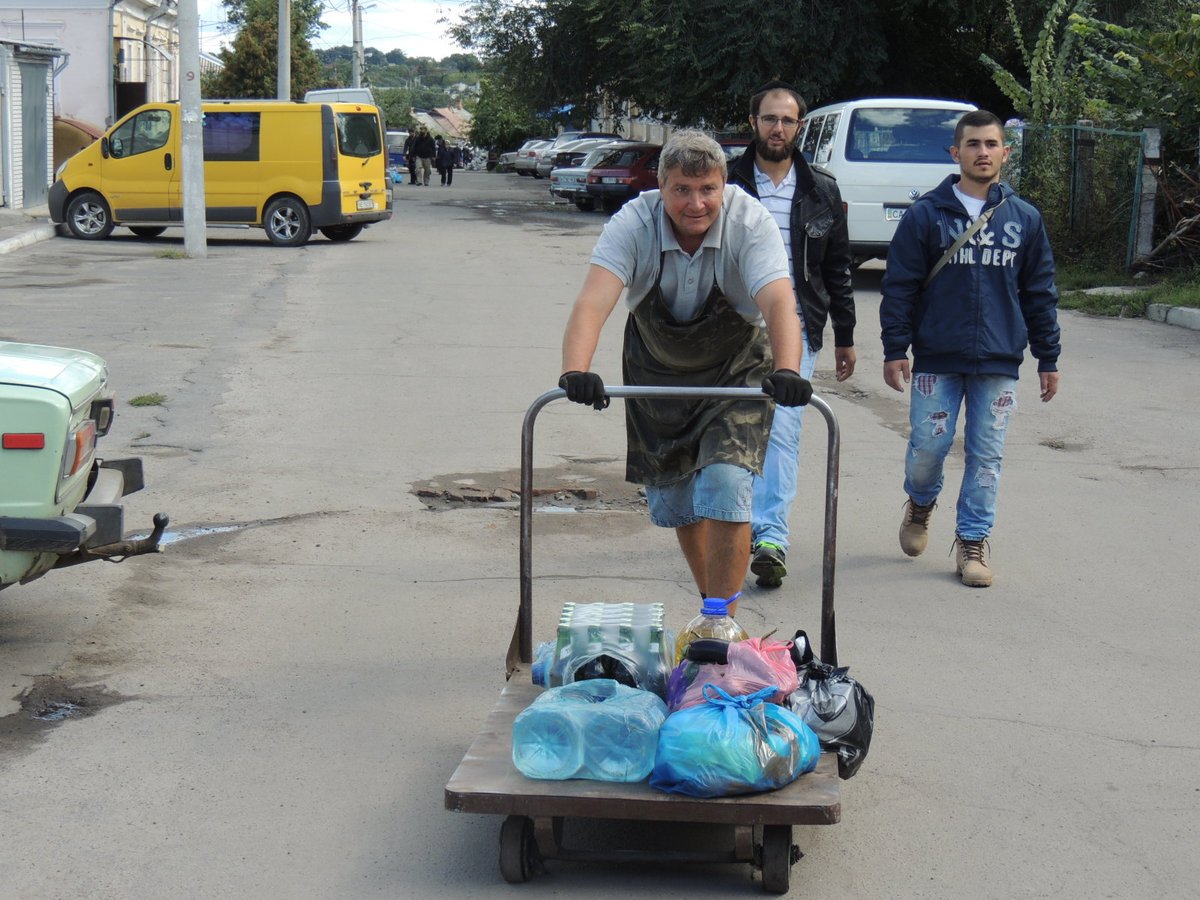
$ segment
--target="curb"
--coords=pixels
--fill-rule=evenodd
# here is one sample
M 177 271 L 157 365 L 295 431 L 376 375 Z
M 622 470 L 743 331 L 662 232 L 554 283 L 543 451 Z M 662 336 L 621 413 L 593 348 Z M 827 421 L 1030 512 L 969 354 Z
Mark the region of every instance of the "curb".
M 57 233 L 55 226 L 50 224 L 40 224 L 18 235 L 0 241 L 0 255 L 9 253 L 32 245 L 39 242 L 55 237 Z
M 1171 325 L 1179 326 L 1200 331 L 1200 308 L 1172 306 L 1161 304 L 1148 304 L 1146 312 L 1147 318 L 1156 321 Z

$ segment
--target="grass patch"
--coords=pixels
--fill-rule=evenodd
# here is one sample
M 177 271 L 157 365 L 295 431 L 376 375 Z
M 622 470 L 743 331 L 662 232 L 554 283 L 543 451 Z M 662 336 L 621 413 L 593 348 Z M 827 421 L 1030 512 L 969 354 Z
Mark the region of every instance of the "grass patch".
M 145 407 L 160 406 L 164 405 L 167 399 L 165 395 L 160 393 L 155 392 L 136 396 L 129 401 L 130 405 L 136 407 Z
M 1101 280 L 1089 285 L 1086 273 L 1072 272 L 1069 280 L 1058 278 L 1061 293 L 1060 307 L 1102 316 L 1125 317 L 1144 317 L 1150 303 L 1171 306 L 1200 307 L 1200 272 L 1190 270 L 1166 275 L 1154 280 L 1146 279 L 1136 281 L 1124 275 L 1113 276 L 1111 280 Z M 1084 289 L 1096 286 L 1135 286 L 1137 290 L 1113 294 L 1083 293 Z
M 1056 283 L 1060 292 L 1077 291 L 1099 286 L 1130 285 L 1136 283 L 1125 271 L 1105 269 L 1077 262 L 1061 262 L 1056 265 Z
M 177 249 L 165 249 L 156 253 L 156 257 L 163 259 L 184 259 L 188 258 L 186 251 Z

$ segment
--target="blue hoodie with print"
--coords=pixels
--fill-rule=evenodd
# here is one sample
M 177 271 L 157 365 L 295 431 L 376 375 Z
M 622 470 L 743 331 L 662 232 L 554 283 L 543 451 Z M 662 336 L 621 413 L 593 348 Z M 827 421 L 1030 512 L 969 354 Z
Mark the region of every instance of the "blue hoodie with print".
M 902 218 L 889 248 L 880 315 L 885 361 L 904 359 L 911 345 L 914 372 L 1003 375 L 1016 378 L 1026 345 L 1038 362 L 1038 371 L 1056 371 L 1060 347 L 1054 261 L 1040 212 L 1003 183 L 992 184 L 984 209 L 998 206 L 990 219 L 947 263 L 926 288 L 924 279 L 971 221 L 952 188 L 960 176 L 953 174 L 915 202 Z

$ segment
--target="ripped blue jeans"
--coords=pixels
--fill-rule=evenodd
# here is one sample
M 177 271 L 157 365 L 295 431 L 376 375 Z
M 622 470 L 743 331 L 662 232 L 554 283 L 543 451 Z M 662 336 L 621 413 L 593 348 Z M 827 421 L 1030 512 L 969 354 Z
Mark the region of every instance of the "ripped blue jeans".
M 965 467 L 956 510 L 956 534 L 963 539 L 980 540 L 989 537 L 994 521 L 1005 439 L 1011 414 L 1016 408 L 1016 379 L 1005 376 L 914 373 L 911 381 L 910 435 L 905 464 L 905 490 L 916 503 L 926 505 L 936 500 L 943 486 L 943 465 L 955 434 L 960 407 L 965 406 L 966 415 L 964 433 Z

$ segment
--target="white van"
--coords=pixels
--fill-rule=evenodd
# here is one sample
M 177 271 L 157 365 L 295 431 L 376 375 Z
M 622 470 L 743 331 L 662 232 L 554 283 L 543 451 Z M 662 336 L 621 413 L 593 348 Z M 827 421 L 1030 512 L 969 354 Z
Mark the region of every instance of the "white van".
M 846 210 L 851 251 L 856 265 L 870 258 L 885 258 L 899 219 L 912 202 L 941 182 L 946 176 L 960 171 L 949 155 L 956 123 L 963 114 L 977 107 L 966 102 L 913 98 L 870 98 L 825 105 L 809 112 L 798 136 L 799 147 L 808 160 L 835 175 Z
M 361 88 L 341 87 L 339 88 L 318 89 L 307 91 L 304 98 L 305 102 L 337 102 L 362 103 L 373 106 L 377 105 L 369 88 Z

